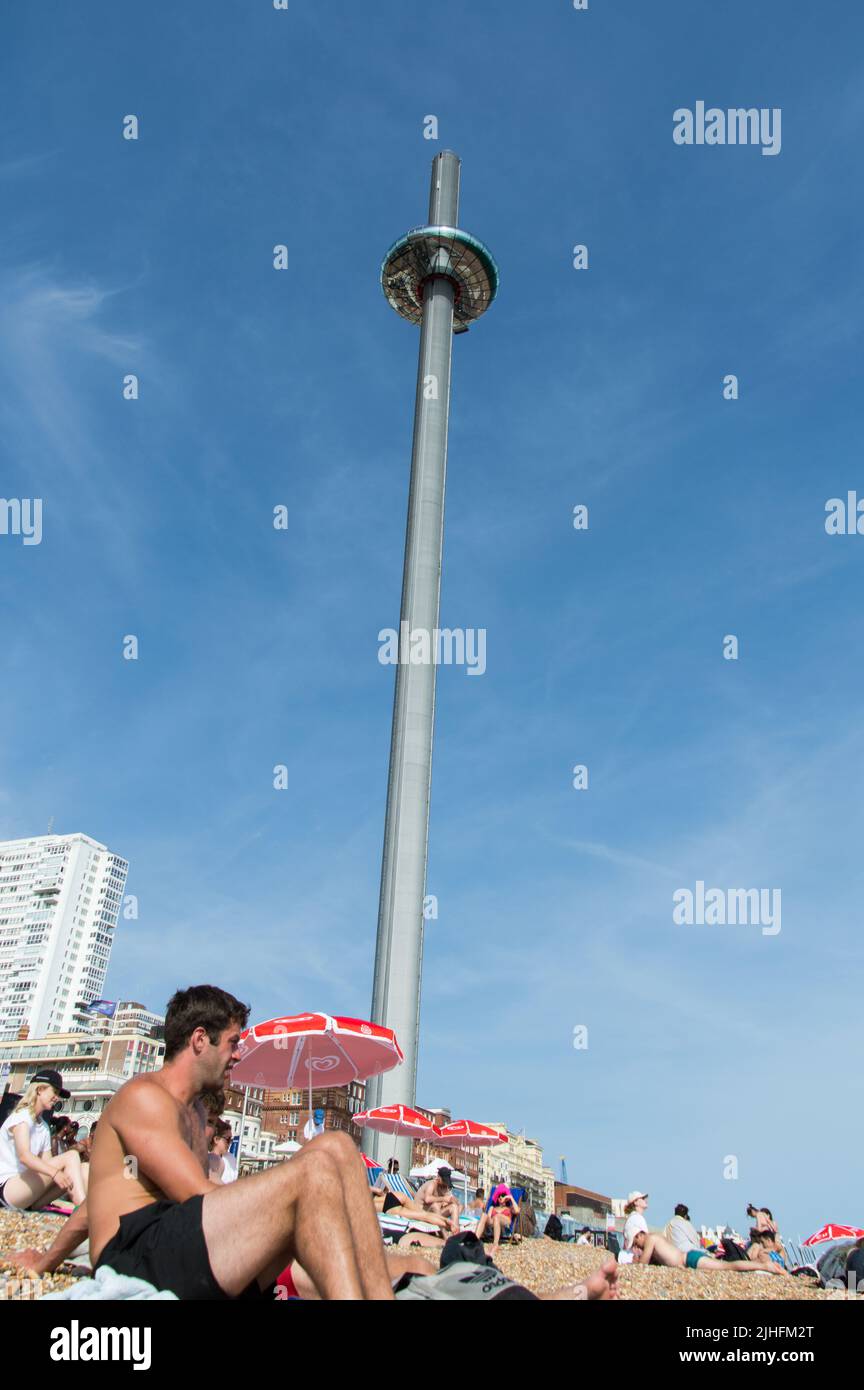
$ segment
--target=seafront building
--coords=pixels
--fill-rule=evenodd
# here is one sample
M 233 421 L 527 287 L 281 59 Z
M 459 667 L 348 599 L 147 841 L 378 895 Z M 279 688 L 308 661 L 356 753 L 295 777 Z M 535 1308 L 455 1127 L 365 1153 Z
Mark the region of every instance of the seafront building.
M 261 1107 L 262 1123 L 277 1136 L 277 1143 L 294 1142 L 302 1145 L 304 1141 L 304 1128 L 310 1117 L 308 1090 L 292 1089 L 279 1091 L 265 1091 Z M 325 1130 L 340 1130 L 349 1135 L 359 1148 L 361 1140 L 361 1131 L 353 1122 L 353 1115 L 363 1110 L 365 1103 L 365 1085 L 361 1082 L 353 1082 L 345 1086 L 312 1089 L 312 1110 L 321 1109 L 325 1112 Z
M 593 1232 L 604 1232 L 618 1227 L 613 1212 L 613 1199 L 609 1196 L 591 1191 L 572 1184 L 556 1181 L 554 1188 L 554 1212 L 560 1217 L 572 1217 L 578 1230 L 588 1226 Z
M 33 1039 L 52 1033 L 67 1033 L 86 1024 L 80 1006 L 102 994 L 129 864 L 102 844 L 81 833 L 67 835 L 48 835 L 0 842 L 0 1041 L 14 1041 L 25 1026 Z
M 36 1071 L 48 1067 L 59 1071 L 71 1096 L 62 1106 L 63 1113 L 78 1121 L 86 1132 L 92 1122 L 98 1118 L 113 1095 L 132 1076 L 159 1069 L 164 1059 L 163 1018 L 138 1004 L 118 1005 L 115 1028 L 107 1033 L 94 1030 L 51 1033 L 30 1038 L 25 1024 L 16 1040 L 0 1042 L 0 1073 L 9 1092 L 21 1094 Z M 155 1022 L 139 1022 L 141 1015 Z M 116 1020 L 101 1020 L 110 1024 Z
M 550 1213 L 554 1210 L 555 1178 L 553 1170 L 543 1164 L 543 1151 L 539 1142 L 520 1133 L 512 1133 L 500 1122 L 483 1121 L 507 1133 L 507 1143 L 481 1150 L 479 1158 L 479 1185 L 487 1194 L 494 1184 L 500 1181 L 525 1188 L 528 1199 L 535 1210 Z

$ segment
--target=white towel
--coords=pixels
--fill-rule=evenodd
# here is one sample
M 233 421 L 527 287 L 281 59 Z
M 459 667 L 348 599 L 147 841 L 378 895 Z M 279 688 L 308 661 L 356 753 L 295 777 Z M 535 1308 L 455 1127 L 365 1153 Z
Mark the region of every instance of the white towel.
M 108 1266 L 102 1265 L 91 1279 L 84 1279 L 58 1292 L 45 1295 L 40 1301 L 92 1300 L 109 1301 L 177 1300 L 176 1295 L 169 1291 L 157 1291 L 148 1281 L 116 1273 Z

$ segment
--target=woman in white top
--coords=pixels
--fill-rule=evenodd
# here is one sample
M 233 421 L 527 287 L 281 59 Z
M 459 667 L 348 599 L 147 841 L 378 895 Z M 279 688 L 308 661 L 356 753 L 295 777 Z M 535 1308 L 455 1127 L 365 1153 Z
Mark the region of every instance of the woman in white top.
M 45 1118 L 59 1097 L 68 1098 L 69 1092 L 63 1090 L 61 1075 L 47 1068 L 35 1076 L 17 1106 L 0 1127 L 0 1205 L 22 1210 L 47 1204 L 60 1196 L 80 1206 L 86 1195 L 86 1173 L 77 1152 L 71 1151 L 55 1156 L 51 1156 L 51 1133 Z
M 626 1219 L 623 1233 L 624 1251 L 631 1252 L 636 1235 L 641 1231 L 647 1233 L 648 1229 L 644 1214 L 648 1204 L 648 1194 L 635 1190 L 629 1194 L 624 1209 Z

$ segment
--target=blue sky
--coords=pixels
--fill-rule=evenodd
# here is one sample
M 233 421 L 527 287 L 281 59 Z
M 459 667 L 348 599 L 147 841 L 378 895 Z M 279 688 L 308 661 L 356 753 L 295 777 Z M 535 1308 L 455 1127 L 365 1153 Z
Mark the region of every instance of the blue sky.
M 503 274 L 499 301 L 455 347 L 441 625 L 487 629 L 487 672 L 439 671 L 428 890 L 440 905 L 427 930 L 418 1100 L 528 1130 L 579 1184 L 613 1194 L 647 1187 L 658 1225 L 684 1200 L 697 1221 L 742 1223 L 747 1200 L 770 1204 L 792 1236 L 830 1220 L 864 1222 L 859 1180 L 861 1009 L 862 538 L 824 534 L 825 500 L 863 487 L 860 367 L 864 287 L 859 166 L 864 124 L 860 13 L 846 4 L 596 0 L 581 14 L 563 0 L 468 6 L 419 3 L 218 3 L 94 4 L 6 16 L 0 126 L 0 417 L 3 496 L 43 498 L 42 545 L 0 535 L 0 838 L 81 829 L 127 857 L 141 917 L 119 927 L 106 992 L 161 1008 L 176 986 L 212 979 L 250 1001 L 254 1017 L 318 1008 L 363 1016 L 369 1009 L 394 675 L 377 661 L 379 628 L 397 625 L 418 334 L 388 309 L 377 280 L 386 247 L 425 217 L 431 156 L 448 147 L 463 158 L 461 224 L 490 245 Z M 782 931 L 673 925 L 672 893 L 696 884 L 782 889 Z M 782 108 L 782 150 L 674 145 L 672 112 L 696 104 Z M 572 270 L 573 244 L 589 245 L 590 270 Z M 121 399 L 125 373 L 139 374 L 140 400 Z M 589 790 L 572 790 L 573 764 L 589 765 Z M 139 141 L 120 138 L 125 114 L 139 115 Z M 575 504 L 589 505 L 589 531 L 572 530 Z M 272 270 L 272 246 L 286 243 L 289 270 Z M 739 636 L 739 661 L 722 659 L 725 634 Z M 139 636 L 139 661 L 121 659 L 127 633 Z M 273 531 L 272 507 L 288 506 L 288 532 Z M 725 374 L 739 376 L 740 399 L 723 400 Z M 274 764 L 288 765 L 288 790 L 272 789 Z M 422 138 L 427 114 L 439 117 L 439 142 Z M 737 1156 L 739 1180 L 722 1178 L 726 1156 Z

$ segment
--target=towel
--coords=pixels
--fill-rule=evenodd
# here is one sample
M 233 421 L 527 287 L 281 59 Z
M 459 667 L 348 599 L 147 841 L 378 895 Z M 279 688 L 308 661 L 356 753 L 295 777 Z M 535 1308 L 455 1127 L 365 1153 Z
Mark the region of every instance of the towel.
M 159 1291 L 146 1281 L 117 1273 L 108 1266 L 104 1265 L 98 1268 L 93 1278 L 82 1280 L 61 1291 L 44 1295 L 41 1301 L 91 1300 L 110 1301 L 177 1300 L 176 1295 L 169 1291 Z

